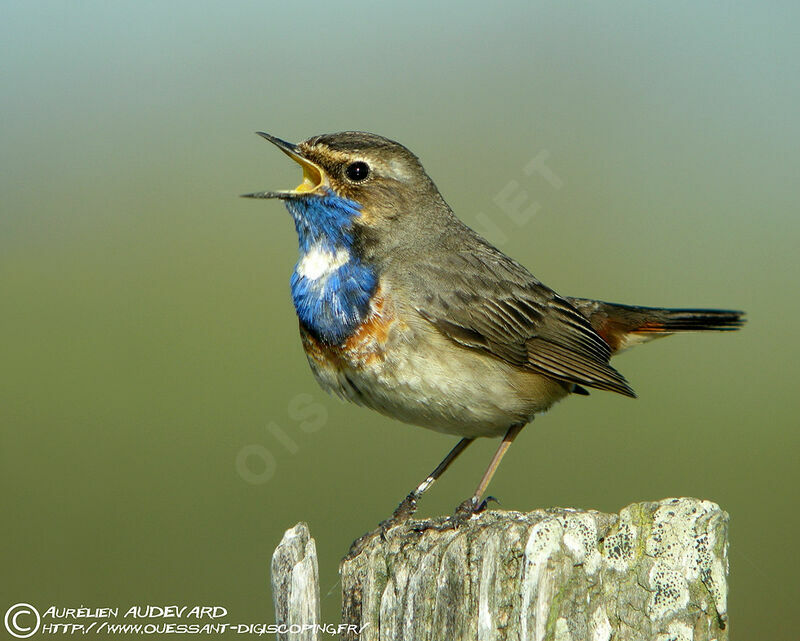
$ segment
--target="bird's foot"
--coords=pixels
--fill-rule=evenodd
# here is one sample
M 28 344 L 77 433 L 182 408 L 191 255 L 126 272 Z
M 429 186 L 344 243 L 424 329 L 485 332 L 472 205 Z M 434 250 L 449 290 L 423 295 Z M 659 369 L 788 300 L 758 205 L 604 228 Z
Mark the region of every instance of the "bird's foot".
M 394 511 L 391 517 L 381 522 L 378 527 L 378 530 L 382 539 L 385 540 L 387 532 L 392 528 L 396 526 L 404 523 L 410 519 L 416 511 L 417 507 L 417 501 L 418 497 L 416 493 L 410 492 L 401 502 Z
M 494 497 L 490 496 L 482 501 L 473 496 L 460 504 L 456 509 L 453 515 L 449 517 L 445 525 L 449 529 L 457 529 L 469 521 L 475 515 L 482 513 L 486 508 L 490 501 L 500 502 Z
M 388 531 L 392 528 L 406 523 L 416 511 L 418 495 L 412 491 L 401 502 L 394 511 L 391 517 L 379 523 L 376 529 L 362 536 L 353 543 L 346 558 L 351 558 L 357 556 L 366 546 L 369 542 L 378 537 L 384 542 L 387 538 Z

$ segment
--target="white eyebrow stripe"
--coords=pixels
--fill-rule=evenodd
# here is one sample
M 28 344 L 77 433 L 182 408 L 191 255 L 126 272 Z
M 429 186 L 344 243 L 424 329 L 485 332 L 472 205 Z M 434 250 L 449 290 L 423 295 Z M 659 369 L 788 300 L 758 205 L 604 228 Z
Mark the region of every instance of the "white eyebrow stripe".
M 391 173 L 391 177 L 405 181 L 409 181 L 412 175 L 408 173 L 406 164 L 394 158 L 387 163 L 388 168 Z

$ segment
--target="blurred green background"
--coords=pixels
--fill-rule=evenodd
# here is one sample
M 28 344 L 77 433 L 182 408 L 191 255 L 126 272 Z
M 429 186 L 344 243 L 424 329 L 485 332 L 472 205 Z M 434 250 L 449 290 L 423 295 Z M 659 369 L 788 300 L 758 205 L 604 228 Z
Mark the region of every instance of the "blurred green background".
M 713 499 L 731 513 L 731 622 L 737 638 L 794 639 L 799 563 L 791 545 L 798 527 L 797 289 L 800 61 L 797 3 L 527 3 L 389 4 L 236 2 L 36 3 L 5 1 L 1 25 L 0 296 L 0 440 L 2 529 L 0 611 L 19 601 L 75 607 L 197 602 L 224 605 L 233 621 L 272 621 L 267 563 L 285 528 L 308 520 L 320 551 L 325 622 L 338 621 L 338 561 L 354 538 L 376 525 L 456 441 L 328 398 L 315 385 L 299 343 L 287 282 L 297 253 L 293 225 L 280 203 L 238 199 L 238 193 L 297 185 L 299 169 L 251 132 L 261 129 L 291 140 L 343 129 L 366 129 L 399 140 L 417 153 L 455 211 L 560 293 L 647 305 L 733 307 L 748 310 L 750 323 L 740 334 L 674 337 L 636 350 L 615 361 L 639 393 L 637 402 L 600 392 L 564 403 L 525 430 L 490 488 L 507 509 L 558 505 L 614 511 L 633 501 L 687 495 Z M 449 513 L 474 487 L 497 442 L 476 444 L 421 504 L 422 515 Z M 528 222 L 515 222 L 494 200 L 505 188 L 524 194 L 539 209 Z M 522 169 L 542 152 L 562 187 Z

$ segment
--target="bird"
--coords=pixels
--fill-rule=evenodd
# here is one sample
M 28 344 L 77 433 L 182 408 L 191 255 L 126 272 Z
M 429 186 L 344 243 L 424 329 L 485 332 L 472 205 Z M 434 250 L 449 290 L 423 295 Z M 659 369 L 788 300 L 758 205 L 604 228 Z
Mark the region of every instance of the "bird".
M 417 508 L 417 501 L 471 443 L 481 437 L 502 439 L 474 492 L 454 510 L 455 527 L 486 508 L 485 492 L 505 453 L 523 428 L 538 415 L 569 395 L 588 395 L 590 388 L 636 398 L 631 385 L 609 362 L 612 356 L 630 347 L 676 333 L 737 330 L 744 324 L 744 312 L 718 309 L 677 309 L 634 306 L 559 295 L 465 224 L 453 212 L 415 154 L 398 142 L 367 132 L 347 131 L 314 136 L 295 144 L 263 132 L 256 132 L 302 167 L 302 183 L 294 189 L 243 194 L 246 198 L 282 200 L 292 217 L 299 242 L 299 257 L 290 278 L 291 294 L 299 322 L 302 345 L 316 381 L 326 391 L 400 421 L 461 438 L 443 460 L 398 506 L 385 526 L 407 521 Z

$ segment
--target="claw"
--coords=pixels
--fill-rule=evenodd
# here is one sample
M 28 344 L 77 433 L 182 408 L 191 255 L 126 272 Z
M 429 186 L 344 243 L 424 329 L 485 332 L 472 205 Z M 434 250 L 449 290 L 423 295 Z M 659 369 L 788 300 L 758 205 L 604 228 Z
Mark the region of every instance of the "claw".
M 447 526 L 450 528 L 457 529 L 469 521 L 473 515 L 480 513 L 482 511 L 482 507 L 478 503 L 476 497 L 471 497 L 460 504 L 456 509 L 453 515 L 448 520 Z
M 381 522 L 379 528 L 385 530 L 408 521 L 416 511 L 417 507 L 417 497 L 415 493 L 411 491 L 401 502 L 394 511 L 391 517 Z
M 417 508 L 417 496 L 414 492 L 410 492 L 401 502 L 394 511 L 391 517 L 379 523 L 376 529 L 362 536 L 353 543 L 348 554 L 345 558 L 352 558 L 357 555 L 365 548 L 368 543 L 376 537 L 380 537 L 381 541 L 386 541 L 389 529 L 407 522 L 415 512 Z
M 486 510 L 489 502 L 495 502 L 498 506 L 501 505 L 500 500 L 493 496 L 488 496 L 481 502 L 476 511 L 476 513 L 481 513 Z
M 417 494 L 411 491 L 401 502 L 394 511 L 390 520 L 395 521 L 399 523 L 408 520 L 417 510 Z
M 417 507 L 417 496 L 414 492 L 410 492 L 401 502 L 394 511 L 391 517 L 381 522 L 378 526 L 377 530 L 382 540 L 386 540 L 388 531 L 395 526 L 403 524 L 411 518 L 416 511 Z

